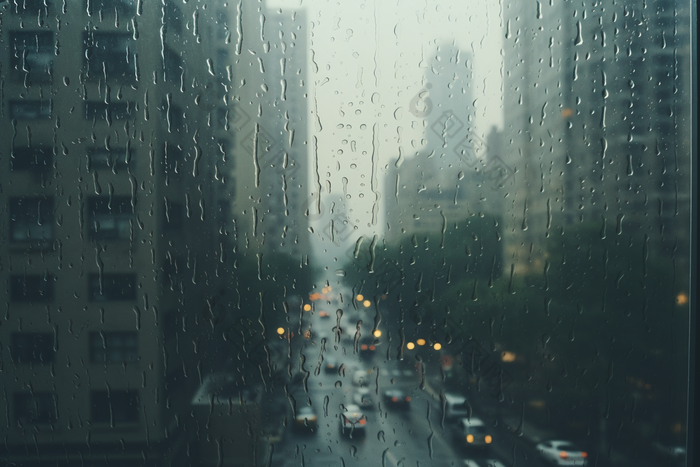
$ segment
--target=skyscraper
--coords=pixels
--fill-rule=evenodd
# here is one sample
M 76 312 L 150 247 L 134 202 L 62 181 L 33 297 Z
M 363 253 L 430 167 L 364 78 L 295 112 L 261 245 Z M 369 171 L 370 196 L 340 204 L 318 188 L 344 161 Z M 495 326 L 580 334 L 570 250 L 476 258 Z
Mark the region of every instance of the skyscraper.
M 688 66 L 678 48 L 687 43 L 689 24 L 671 1 L 657 0 L 643 6 L 591 2 L 575 5 L 571 2 L 537 3 L 506 2 L 503 7 L 505 27 L 505 129 L 509 144 L 505 151 L 515 171 L 509 233 L 506 238 L 512 258 L 530 261 L 537 267 L 547 255 L 545 244 L 548 237 L 566 227 L 583 222 L 599 224 L 601 229 L 643 231 L 652 239 L 664 239 L 672 225 L 685 224 L 687 215 L 677 211 L 679 193 L 688 193 L 684 165 L 689 149 L 688 136 L 676 121 L 687 113 Z M 672 234 L 666 241 L 666 247 L 674 242 Z

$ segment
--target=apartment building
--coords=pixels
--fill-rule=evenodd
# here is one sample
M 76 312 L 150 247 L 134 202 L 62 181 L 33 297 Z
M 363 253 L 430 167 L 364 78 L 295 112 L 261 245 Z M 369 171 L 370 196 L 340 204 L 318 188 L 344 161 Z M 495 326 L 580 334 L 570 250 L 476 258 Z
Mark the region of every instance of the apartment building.
M 657 0 L 644 5 L 558 2 L 552 4 L 508 2 L 503 4 L 504 42 L 505 161 L 514 169 L 508 233 L 505 238 L 512 263 L 521 268 L 541 269 L 547 255 L 545 244 L 550 235 L 559 235 L 562 228 L 581 223 L 599 223 L 601 230 L 643 232 L 669 253 L 678 235 L 687 230 L 688 214 L 677 207 L 687 205 L 689 137 L 684 120 L 688 114 L 688 82 L 687 45 L 690 25 L 685 7 L 663 0 Z
M 81 0 L 73 2 L 14 0 L 0 3 L 0 81 L 2 85 L 0 112 L 0 272 L 4 309 L 0 323 L 0 359 L 3 395 L 0 404 L 0 460 L 19 464 L 94 465 L 109 459 L 111 465 L 150 465 L 183 454 L 176 440 L 183 427 L 176 415 L 186 407 L 205 367 L 209 323 L 208 302 L 221 280 L 217 271 L 224 229 L 216 212 L 231 196 L 223 182 L 213 183 L 225 169 L 228 148 L 218 116 L 223 114 L 215 97 L 221 82 L 201 52 L 214 40 L 196 28 L 196 6 L 177 2 L 138 2 L 134 0 Z

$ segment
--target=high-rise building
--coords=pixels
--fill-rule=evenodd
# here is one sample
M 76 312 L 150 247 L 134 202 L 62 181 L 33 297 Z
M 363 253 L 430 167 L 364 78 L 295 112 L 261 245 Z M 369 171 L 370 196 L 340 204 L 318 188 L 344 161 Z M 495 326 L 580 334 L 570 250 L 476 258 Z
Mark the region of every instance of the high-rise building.
M 394 241 L 407 236 L 440 236 L 443 230 L 477 213 L 498 214 L 501 208 L 501 184 L 508 178 L 498 171 L 508 169 L 501 164 L 497 147 L 491 148 L 495 140 L 495 129 L 484 139 L 475 130 L 472 91 L 472 64 L 469 54 L 453 43 L 442 43 L 437 48 L 424 77 L 423 86 L 411 103 L 410 111 L 418 118 L 422 119 L 425 130 L 425 146 L 415 154 L 401 153 L 388 171 L 385 184 L 384 201 L 387 239 Z
M 307 201 L 309 201 L 307 179 L 309 142 L 307 129 L 309 120 L 307 88 L 308 44 L 305 10 L 274 10 L 266 8 L 264 3 L 252 4 L 240 11 L 230 6 L 221 10 L 222 22 L 231 30 L 231 25 L 246 24 L 245 40 L 237 30 L 232 31 L 226 54 L 230 57 L 232 78 L 226 95 L 230 105 L 227 110 L 229 124 L 234 135 L 231 147 L 235 155 L 234 180 L 236 200 L 231 206 L 231 216 L 237 226 L 236 241 L 240 251 L 246 250 L 251 254 L 280 253 L 305 262 L 309 253 Z
M 686 125 L 678 124 L 688 113 L 688 69 L 686 47 L 690 23 L 680 6 L 665 0 L 656 0 L 643 5 L 558 2 L 505 2 L 503 8 L 505 31 L 504 64 L 505 122 L 507 163 L 515 169 L 511 213 L 506 241 L 512 264 L 540 266 L 547 253 L 543 246 L 550 234 L 577 223 L 599 223 L 602 230 L 647 231 L 650 238 L 675 240 L 674 225 L 687 225 L 687 215 L 677 210 L 685 204 L 679 197 L 688 196 L 687 166 L 689 147 Z
M 174 1 L 150 2 L 97 0 L 68 2 L 26 0 L 0 3 L 1 80 L 3 87 L 0 117 L 0 273 L 5 310 L 0 319 L 0 359 L 3 396 L 0 405 L 0 459 L 25 466 L 40 462 L 63 465 L 108 459 L 116 465 L 153 463 L 179 456 L 186 447 L 176 442 L 182 427 L 176 416 L 187 405 L 206 365 L 196 353 L 206 351 L 206 336 L 201 330 L 211 319 L 208 300 L 218 285 L 217 266 L 221 248 L 216 206 L 227 194 L 214 188 L 218 161 L 224 160 L 228 148 L 217 129 L 218 102 L 213 98 L 221 84 L 202 51 L 213 39 L 196 27 L 197 6 Z

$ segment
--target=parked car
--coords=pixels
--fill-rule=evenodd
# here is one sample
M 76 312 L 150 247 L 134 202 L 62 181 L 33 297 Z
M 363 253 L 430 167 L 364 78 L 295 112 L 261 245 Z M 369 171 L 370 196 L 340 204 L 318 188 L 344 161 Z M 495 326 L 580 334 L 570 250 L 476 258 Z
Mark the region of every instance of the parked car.
M 588 454 L 570 442 L 565 440 L 549 440 L 536 445 L 537 452 L 541 455 L 544 460 L 554 465 L 561 466 L 583 466 L 587 465 L 587 460 Z
M 409 409 L 410 405 L 411 397 L 406 394 L 401 390 L 397 389 L 392 389 L 386 390 L 383 394 L 386 405 L 389 408 L 404 410 Z
M 353 375 L 353 383 L 355 386 L 362 387 L 367 386 L 369 382 L 371 370 L 357 370 Z
M 334 357 L 326 357 L 324 360 L 324 372 L 327 373 L 335 373 L 337 372 L 339 367 L 337 359 Z
M 365 387 L 360 387 L 353 394 L 353 402 L 357 405 L 362 409 L 366 410 L 370 410 L 374 409 L 374 401 L 372 397 L 371 393 L 369 389 Z
M 351 438 L 356 437 L 364 437 L 367 423 L 367 419 L 360 407 L 354 404 L 350 404 L 345 407 L 345 411 L 340 416 L 340 429 L 342 434 L 350 436 Z
M 483 421 L 476 417 L 471 417 L 469 418 L 461 418 L 456 425 L 456 429 L 454 433 L 455 440 L 461 447 L 474 448 L 487 448 L 491 445 L 493 438 Z
M 317 416 L 315 412 L 312 407 L 308 406 L 301 406 L 296 412 L 294 423 L 294 428 L 301 431 L 306 430 L 311 431 L 315 431 L 317 427 Z
M 460 395 L 447 393 L 445 396 L 445 418 L 449 421 L 457 421 L 471 416 L 471 412 L 469 404 L 466 397 Z

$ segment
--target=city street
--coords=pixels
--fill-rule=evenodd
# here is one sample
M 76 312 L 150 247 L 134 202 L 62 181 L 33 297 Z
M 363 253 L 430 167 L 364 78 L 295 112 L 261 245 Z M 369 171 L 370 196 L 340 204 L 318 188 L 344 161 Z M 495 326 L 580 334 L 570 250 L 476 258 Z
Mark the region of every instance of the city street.
M 319 358 L 321 344 L 311 336 L 302 350 L 306 363 L 304 369 L 310 372 L 307 382 L 308 392 L 299 384 L 289 386 L 290 401 L 287 419 L 291 420 L 292 404 L 296 404 L 297 410 L 310 404 L 318 418 L 316 430 L 297 429 L 292 422 L 288 423 L 280 442 L 275 445 L 269 465 L 280 466 L 319 466 L 332 465 L 355 466 L 378 465 L 385 467 L 447 465 L 489 466 L 498 467 L 512 464 L 515 456 L 518 465 L 529 466 L 545 465 L 536 457 L 533 448 L 520 441 L 502 427 L 494 427 L 494 421 L 475 408 L 473 416 L 483 418 L 494 441 L 486 450 L 468 450 L 457 444 L 454 424 L 444 420 L 439 395 L 439 378 L 433 375 L 424 380 L 424 388 L 420 389 L 421 379 L 415 366 L 408 361 L 386 360 L 381 355 L 366 357 L 356 354 L 351 340 L 336 345 L 331 337 L 325 347 L 324 362 L 335 359 L 340 367 L 328 372 L 322 364 L 320 373 L 315 371 Z M 347 406 L 354 403 L 353 395 L 359 388 L 353 381 L 353 375 L 367 369 L 366 385 L 373 400 L 373 409 L 362 409 L 367 419 L 364 437 L 357 432 L 341 432 L 341 415 Z M 385 390 L 400 390 L 411 398 L 407 410 L 389 406 L 382 396 Z M 309 325 L 320 334 L 330 334 L 335 321 L 313 316 L 303 326 Z

